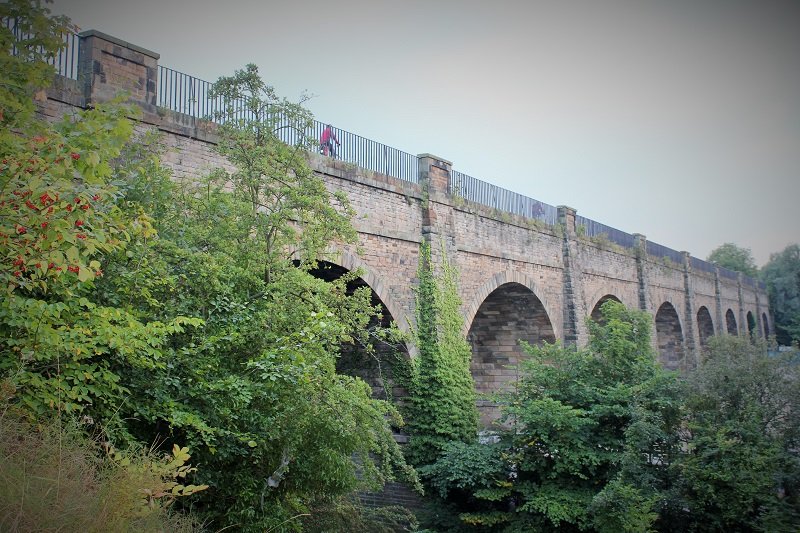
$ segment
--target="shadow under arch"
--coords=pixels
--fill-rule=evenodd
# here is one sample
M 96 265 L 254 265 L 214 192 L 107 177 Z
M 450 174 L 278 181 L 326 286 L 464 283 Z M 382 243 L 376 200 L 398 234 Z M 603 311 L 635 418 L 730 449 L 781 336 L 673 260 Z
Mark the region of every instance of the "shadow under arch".
M 769 324 L 768 319 L 766 313 L 762 313 L 762 324 L 764 336 L 764 338 L 769 338 L 771 333 L 769 328 Z
M 464 311 L 464 334 L 468 334 L 479 308 L 488 297 L 498 288 L 508 283 L 516 283 L 525 287 L 536 297 L 543 307 L 550 321 L 556 339 L 562 339 L 558 324 L 552 322 L 550 317 L 557 316 L 540 287 L 532 279 L 525 275 L 514 271 L 504 271 L 498 273 L 493 276 L 474 292 L 472 300 L 462 307 Z
M 606 294 L 598 299 L 596 303 L 593 307 L 591 312 L 589 318 L 596 322 L 601 322 L 602 318 L 601 309 L 602 305 L 608 301 L 614 301 L 624 305 L 622 301 L 616 296 L 612 294 Z
M 748 332 L 750 338 L 755 338 L 758 334 L 756 321 L 752 312 L 748 311 L 746 315 L 746 320 Z
M 360 378 L 371 386 L 374 398 L 389 400 L 402 392 L 396 388 L 392 375 L 392 367 L 399 357 L 408 357 L 409 347 L 403 343 L 394 343 L 380 335 L 375 335 L 379 330 L 389 328 L 393 322 L 398 323 L 387 304 L 369 282 L 375 276 L 370 276 L 368 271 L 356 261 L 350 260 L 340 263 L 328 260 L 319 260 L 316 267 L 309 269 L 308 273 L 314 277 L 329 282 L 337 280 L 360 267 L 360 275 L 349 281 L 346 286 L 348 296 L 361 288 L 369 289 L 370 306 L 380 308 L 380 316 L 372 317 L 366 328 L 372 349 L 368 350 L 363 344 L 356 342 L 342 344 L 336 363 L 336 369 L 338 373 Z M 347 264 L 352 268 L 345 268 Z
M 670 370 L 680 370 L 685 364 L 684 336 L 682 327 L 679 316 L 672 302 L 666 300 L 659 307 L 655 317 L 656 333 L 656 338 L 659 362 L 666 368 Z
M 731 335 L 738 335 L 738 331 L 737 324 L 734 312 L 729 308 L 726 312 L 725 316 L 727 333 Z
M 472 349 L 471 372 L 479 398 L 477 404 L 483 427 L 492 427 L 500 415 L 498 407 L 491 395 L 512 389 L 519 379 L 519 365 L 527 356 L 519 341 L 524 341 L 532 345 L 539 345 L 545 342 L 553 343 L 556 339 L 551 321 L 543 303 L 531 289 L 517 282 L 511 281 L 502 284 L 489 293 L 478 308 L 471 322 L 467 337 Z
M 698 310 L 696 316 L 699 337 L 700 347 L 703 351 L 707 350 L 709 339 L 716 334 L 715 333 L 712 317 L 710 312 L 707 307 L 701 306 Z

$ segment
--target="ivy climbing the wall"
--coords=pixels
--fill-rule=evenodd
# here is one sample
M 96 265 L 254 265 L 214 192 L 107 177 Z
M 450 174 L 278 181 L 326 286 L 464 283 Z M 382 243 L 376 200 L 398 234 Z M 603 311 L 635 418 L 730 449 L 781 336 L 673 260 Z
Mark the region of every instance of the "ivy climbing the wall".
M 420 354 L 411 361 L 410 372 L 407 379 L 410 401 L 408 407 L 408 428 L 411 436 L 407 450 L 408 457 L 414 465 L 432 464 L 449 441 L 472 442 L 476 437 L 478 417 L 474 384 L 470 371 L 471 348 L 463 334 L 463 318 L 460 311 L 461 301 L 458 295 L 458 271 L 450 263 L 442 245 L 441 263 L 436 270 L 431 260 L 431 248 L 429 243 L 421 243 L 418 282 L 415 341 Z

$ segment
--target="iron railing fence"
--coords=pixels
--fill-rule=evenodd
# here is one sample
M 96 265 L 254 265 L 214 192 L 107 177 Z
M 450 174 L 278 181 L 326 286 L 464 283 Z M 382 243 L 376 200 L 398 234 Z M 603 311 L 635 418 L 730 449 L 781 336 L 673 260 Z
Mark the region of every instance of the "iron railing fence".
M 244 99 L 231 102 L 219 96 L 210 97 L 212 83 L 163 66 L 159 66 L 159 75 L 157 105 L 163 108 L 185 114 L 196 119 L 204 119 L 219 123 L 228 120 L 253 121 L 257 116 Z M 363 168 L 414 183 L 418 183 L 418 160 L 416 156 L 338 128 L 331 128 L 339 144 L 334 143 L 334 154 L 336 158 Z M 281 140 L 291 145 L 302 144 L 307 147 L 317 144 L 326 124 L 315 119 L 308 127 L 298 123 L 290 124 L 288 119 L 271 117 L 278 126 L 276 133 Z
M 721 266 L 719 266 L 719 268 L 720 276 L 729 279 L 734 280 L 738 280 L 739 274 L 739 272 L 731 270 Z
M 529 218 L 540 220 L 551 225 L 555 225 L 557 221 L 557 208 L 553 206 L 486 182 L 457 171 L 450 170 L 449 192 L 454 195 L 495 209 Z
M 693 270 L 698 271 L 714 274 L 716 273 L 716 265 L 698 258 L 691 256 L 690 258 L 691 266 Z
M 648 240 L 646 243 L 646 251 L 649 255 L 660 258 L 667 258 L 678 266 L 683 266 L 683 254 L 680 252 L 654 242 Z
M 576 231 L 583 232 L 588 237 L 595 237 L 604 236 L 613 243 L 626 248 L 635 248 L 635 237 L 631 234 L 622 231 L 598 222 L 580 215 L 576 215 Z
M 60 34 L 64 45 L 56 54 L 51 57 L 46 58 L 46 62 L 54 67 L 56 74 L 74 80 L 78 79 L 80 45 L 81 37 L 71 31 Z M 41 54 L 45 51 L 42 46 L 36 46 L 31 49 L 18 46 L 17 43 L 23 43 L 35 38 L 35 34 L 24 32 L 15 18 L 3 18 L 0 26 L 12 32 L 15 40 L 10 51 L 12 55 L 17 56 L 34 52 Z

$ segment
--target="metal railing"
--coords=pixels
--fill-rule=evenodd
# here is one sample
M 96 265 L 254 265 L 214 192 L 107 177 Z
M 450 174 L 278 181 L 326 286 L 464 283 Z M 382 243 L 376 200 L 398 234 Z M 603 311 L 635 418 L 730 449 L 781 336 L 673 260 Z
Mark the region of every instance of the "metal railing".
M 691 268 L 696 271 L 700 271 L 712 274 L 716 274 L 716 265 L 698 258 L 691 256 L 690 259 Z
M 540 220 L 551 225 L 555 225 L 557 221 L 557 209 L 553 206 L 486 182 L 457 171 L 450 170 L 449 192 L 455 196 L 499 210 L 529 218 Z
M 163 66 L 159 65 L 158 74 L 157 106 L 184 114 L 197 119 L 203 119 L 220 122 L 226 119 L 251 121 L 257 116 L 248 106 L 246 100 L 236 100 L 231 102 L 219 96 L 211 98 L 210 93 L 212 83 Z M 416 156 L 338 128 L 331 128 L 339 144 L 334 143 L 334 154 L 336 158 L 363 168 L 414 183 L 418 183 L 418 160 Z M 308 145 L 308 139 L 319 140 L 326 124 L 322 122 L 314 120 L 310 127 L 300 129 L 295 125 L 289 125 L 278 117 L 275 122 L 284 127 L 279 127 L 276 131 L 277 136 L 284 142 L 291 145 L 301 143 Z M 226 117 L 222 118 L 223 110 Z
M 79 54 L 81 37 L 72 32 L 65 32 L 60 35 L 64 45 L 54 56 L 45 58 L 46 62 L 54 67 L 56 74 L 74 80 L 78 79 Z M 19 47 L 17 43 L 22 43 L 36 38 L 35 34 L 24 32 L 18 23 L 18 19 L 4 18 L 0 24 L 4 28 L 11 31 L 15 40 L 12 45 L 11 54 L 15 56 L 25 55 L 30 59 L 30 53 L 44 54 L 43 46 L 33 46 L 32 49 Z
M 646 241 L 646 251 L 649 255 L 660 258 L 666 258 L 668 259 L 677 265 L 682 266 L 683 264 L 683 254 L 680 252 L 651 241 Z
M 582 216 L 576 215 L 575 225 L 578 232 L 582 232 L 588 237 L 599 237 L 604 236 L 613 243 L 626 248 L 635 248 L 635 237 L 631 234 L 622 231 Z
M 719 266 L 720 277 L 722 277 L 733 280 L 738 280 L 739 272 L 731 270 L 721 266 Z

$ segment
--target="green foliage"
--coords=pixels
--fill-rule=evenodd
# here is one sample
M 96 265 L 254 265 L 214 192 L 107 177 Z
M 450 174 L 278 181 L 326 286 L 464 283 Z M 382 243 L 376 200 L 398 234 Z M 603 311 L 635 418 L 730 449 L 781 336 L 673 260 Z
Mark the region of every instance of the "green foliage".
M 766 282 L 770 308 L 773 314 L 775 322 L 773 327 L 777 340 L 780 344 L 787 345 L 800 342 L 800 245 L 794 244 L 786 247 L 782 252 L 772 254 L 769 261 L 763 268 L 761 272 L 761 278 Z
M 678 450 L 675 432 L 680 423 L 680 391 L 675 375 L 664 372 L 656 363 L 650 344 L 650 317 L 611 301 L 602 306 L 603 320 L 589 325 L 591 336 L 589 349 L 581 350 L 553 345 L 525 346 L 530 358 L 524 362 L 522 376 L 517 389 L 506 394 L 504 423 L 510 428 L 499 433 L 497 443 L 447 446 L 435 464 L 420 471 L 459 514 L 462 527 L 478 531 L 595 530 L 600 531 L 649 531 L 658 517 L 655 510 L 665 488 L 666 471 Z
M 176 453 L 165 467 L 179 475 L 188 473 L 183 445 L 188 443 L 203 466 L 196 485 L 187 485 L 156 467 L 160 481 L 142 486 L 152 502 L 192 493 L 193 505 L 213 526 L 248 531 L 299 529 L 303 523 L 291 517 L 312 511 L 314 503 L 377 487 L 398 475 L 413 485 L 419 483 L 393 439 L 390 426 L 403 424 L 393 405 L 373 399 L 367 383 L 335 372 L 341 345 L 367 343 L 367 326 L 376 314 L 366 289 L 347 294 L 348 277 L 329 283 L 308 274 L 333 242 L 352 242 L 356 234 L 348 222 L 352 212 L 344 197 L 331 195 L 309 169 L 301 145 L 289 146 L 278 141 L 275 118 L 268 113 L 246 124 L 226 119 L 219 149 L 238 169 L 230 174 L 222 171 L 178 185 L 158 163 L 157 140 L 148 135 L 132 140 L 131 109 L 114 104 L 100 106 L 51 126 L 14 111 L 14 130 L 5 127 L 15 109 L 35 109 L 28 93 L 3 97 L 2 162 L 0 169 L 0 273 L 4 294 L 0 308 L 0 377 L 7 377 L 17 389 L 16 404 L 41 420 L 49 411 L 78 413 L 95 421 L 121 450 L 156 440 Z M 217 94 L 230 99 L 249 91 L 247 104 L 253 110 L 278 106 L 285 120 L 301 129 L 310 116 L 298 106 L 273 102 L 271 92 L 250 69 L 216 85 Z M 38 79 L 25 63 L 2 56 L 30 84 Z
M 471 349 L 463 334 L 463 321 L 457 289 L 457 271 L 449 262 L 443 249 L 439 277 L 435 273 L 429 244 L 422 243 L 418 273 L 416 345 L 420 353 L 412 362 L 407 387 L 410 399 L 409 412 L 409 430 L 411 437 L 406 453 L 414 465 L 432 464 L 449 441 L 471 442 L 477 434 L 477 414 L 475 390 L 470 370 Z
M 725 336 L 711 340 L 709 357 L 689 379 L 684 455 L 673 465 L 680 475 L 677 487 L 681 495 L 681 503 L 688 511 L 687 520 L 693 531 L 796 531 L 800 525 L 800 440 L 800 387 L 796 359 L 768 356 L 765 345 L 737 337 Z
M 46 62 L 53 59 L 65 45 L 59 35 L 73 27 L 64 16 L 51 16 L 50 11 L 42 6 L 41 0 L 7 0 L 0 4 L 0 48 L 0 72 L 4 73 L 0 87 L 0 130 L 28 127 L 35 111 L 35 106 L 31 95 L 36 92 L 37 98 L 47 98 L 40 92 L 52 82 L 54 72 L 52 66 Z M 10 20 L 16 23 L 10 28 L 6 27 L 5 22 Z M 0 135 L 0 143 L 8 140 L 5 135 Z M 17 50 L 15 54 L 8 53 L 13 49 Z
M 706 260 L 728 269 L 739 272 L 751 277 L 755 277 L 758 273 L 758 269 L 753 258 L 751 250 L 747 248 L 743 248 L 731 243 L 725 243 L 712 250 Z

